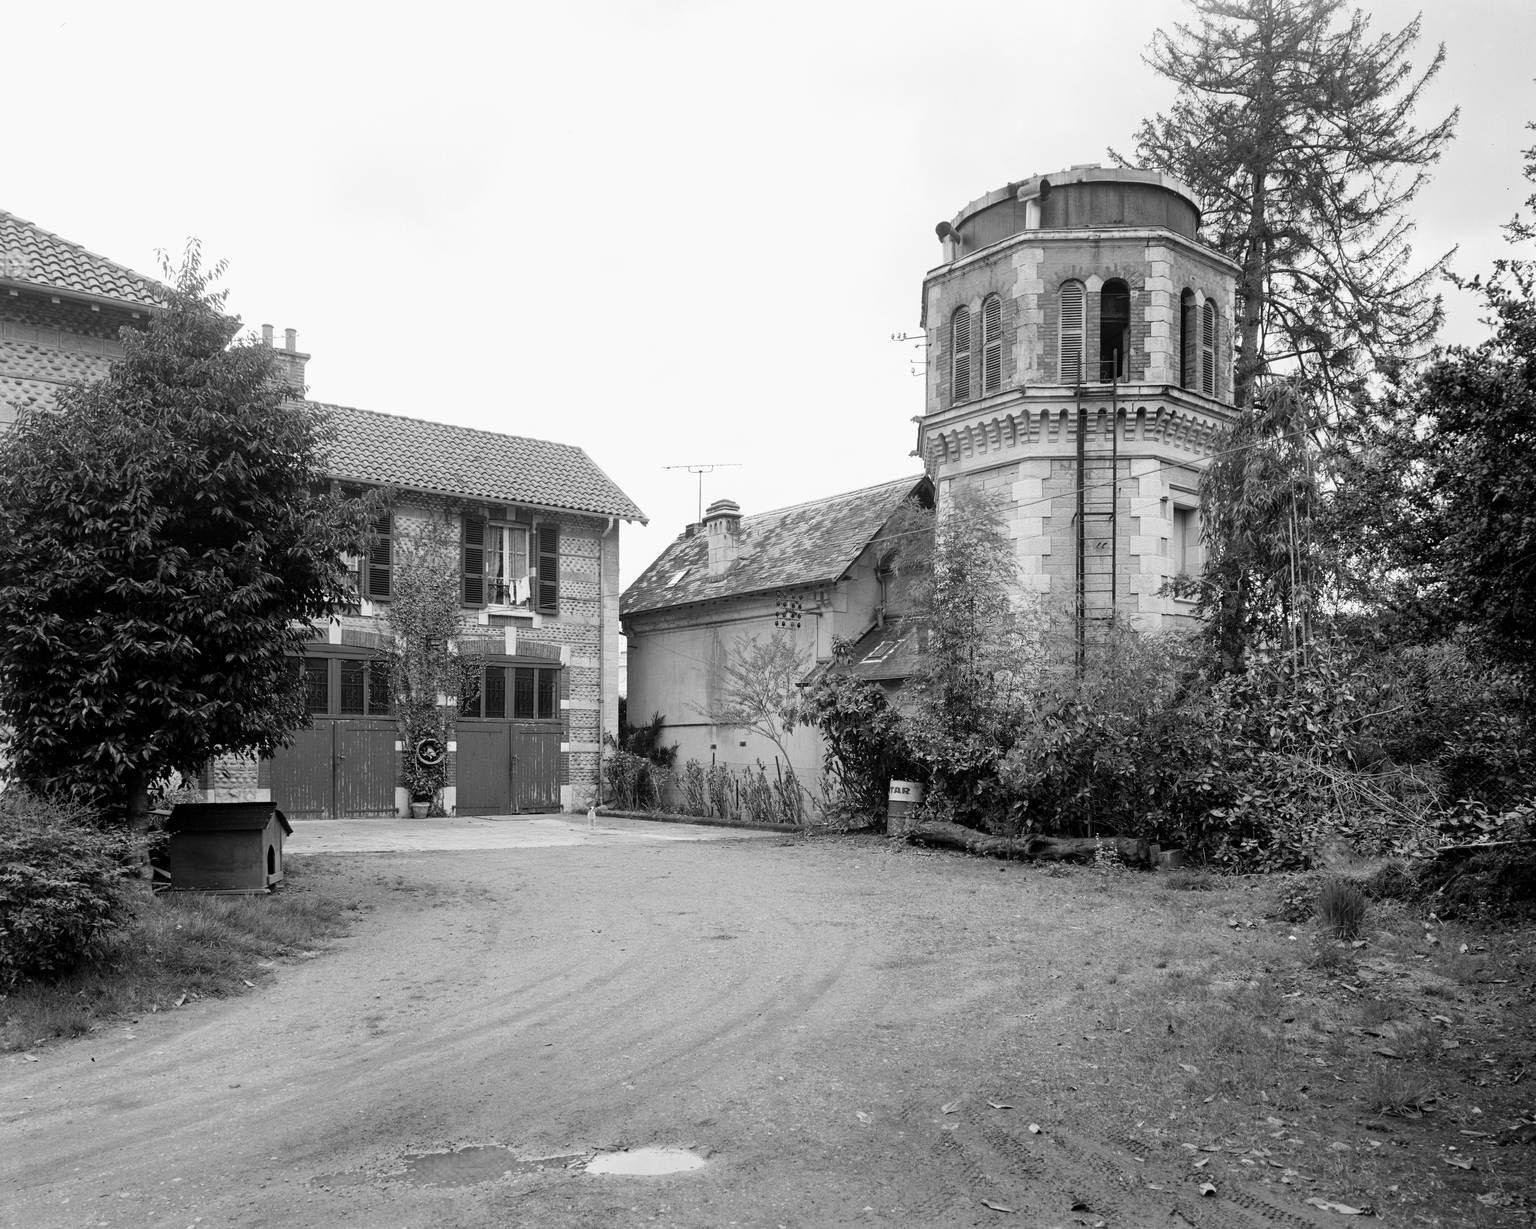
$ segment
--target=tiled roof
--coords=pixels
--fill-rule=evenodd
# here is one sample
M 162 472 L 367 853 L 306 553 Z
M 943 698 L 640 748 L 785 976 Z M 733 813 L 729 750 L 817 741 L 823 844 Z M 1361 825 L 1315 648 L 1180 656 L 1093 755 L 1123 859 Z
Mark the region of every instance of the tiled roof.
M 80 295 L 141 306 L 154 306 L 160 302 L 161 287 L 153 280 L 0 209 L 0 282 L 16 285 L 30 285 L 61 295 Z
M 784 587 L 833 582 L 840 578 L 903 502 L 928 481 L 919 475 L 741 519 L 740 555 L 730 568 L 716 577 L 709 576 L 707 538 L 702 531 L 675 539 L 621 597 L 621 614 L 627 615 Z
M 645 523 L 645 515 L 579 447 L 324 403 L 310 403 L 326 413 L 337 430 L 325 468 L 334 477 L 499 503 L 510 503 L 604 515 Z

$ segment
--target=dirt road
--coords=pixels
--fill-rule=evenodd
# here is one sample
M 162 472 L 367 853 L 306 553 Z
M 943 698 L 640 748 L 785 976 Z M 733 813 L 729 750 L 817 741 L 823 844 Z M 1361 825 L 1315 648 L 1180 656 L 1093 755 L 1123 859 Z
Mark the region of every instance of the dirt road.
M 1055 1057 L 1088 1043 L 1055 959 L 1063 949 L 1112 952 L 1158 921 L 1090 908 L 1067 883 L 1015 867 L 890 849 L 877 840 L 757 840 L 319 856 L 295 860 L 297 875 L 363 895 L 371 905 L 351 937 L 238 1000 L 195 1004 L 0 1064 L 0 1217 L 13 1226 L 175 1225 L 454 1226 L 507 1225 L 1182 1225 L 1228 1228 L 1313 1224 L 1311 1209 L 1271 1188 L 1227 1186 L 1218 1198 L 1201 1198 L 1197 1173 L 1144 1152 L 1126 1123 L 1080 1113 Z M 664 1177 L 595 1176 L 580 1167 L 592 1150 L 647 1145 L 688 1146 L 708 1158 L 702 1169 Z

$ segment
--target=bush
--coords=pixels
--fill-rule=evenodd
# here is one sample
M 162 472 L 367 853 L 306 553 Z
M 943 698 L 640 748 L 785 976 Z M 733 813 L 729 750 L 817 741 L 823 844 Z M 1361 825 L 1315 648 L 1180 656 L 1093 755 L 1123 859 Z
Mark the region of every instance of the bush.
M 681 774 L 684 813 L 698 817 L 704 817 L 710 814 L 710 807 L 705 769 L 697 759 L 689 759 L 685 765 Z
M 8 990 L 26 981 L 54 981 L 103 957 L 109 938 L 128 916 L 130 902 L 123 882 L 130 844 L 123 832 L 96 827 L 89 813 L 12 789 L 0 798 L 0 986 Z
M 624 810 L 653 809 L 661 806 L 661 789 L 667 773 L 648 758 L 619 748 L 610 734 L 606 739 L 608 749 L 603 768 L 605 783 L 614 805 Z

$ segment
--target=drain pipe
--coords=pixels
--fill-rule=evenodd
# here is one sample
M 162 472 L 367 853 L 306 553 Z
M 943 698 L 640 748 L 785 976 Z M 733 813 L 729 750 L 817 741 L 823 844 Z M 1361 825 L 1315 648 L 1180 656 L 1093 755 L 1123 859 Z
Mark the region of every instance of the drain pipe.
M 609 516 L 607 527 L 600 536 L 597 566 L 598 604 L 597 629 L 598 635 L 597 674 L 598 690 L 597 771 L 592 807 L 603 804 L 605 754 L 604 731 L 604 708 L 606 676 L 606 637 L 604 551 L 606 542 L 610 534 L 616 533 L 619 521 L 618 516 Z M 620 733 L 616 729 L 615 738 Z

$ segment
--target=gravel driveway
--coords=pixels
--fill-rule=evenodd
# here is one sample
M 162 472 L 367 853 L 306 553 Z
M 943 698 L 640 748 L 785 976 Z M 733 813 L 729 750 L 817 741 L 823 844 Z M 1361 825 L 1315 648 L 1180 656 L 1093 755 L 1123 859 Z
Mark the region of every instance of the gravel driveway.
M 1048 966 L 1063 951 L 1128 944 L 1152 920 L 1085 904 L 1059 881 L 1020 868 L 889 847 L 878 839 L 798 840 L 709 829 L 707 841 L 604 820 L 613 835 L 490 849 L 363 853 L 292 853 L 295 876 L 367 902 L 353 935 L 237 1000 L 195 1003 L 0 1064 L 0 1214 L 9 1225 L 555 1226 L 912 1224 L 917 1225 L 1313 1225 L 1306 1207 L 1235 1187 L 1203 1201 L 1185 1173 L 1161 1172 L 1137 1154 L 1122 1125 L 1074 1112 L 1072 1091 L 1053 1070 L 1053 1055 L 1086 1040 Z M 585 1173 L 593 1151 L 654 1145 L 691 1148 L 708 1160 L 693 1172 L 646 1177 Z

